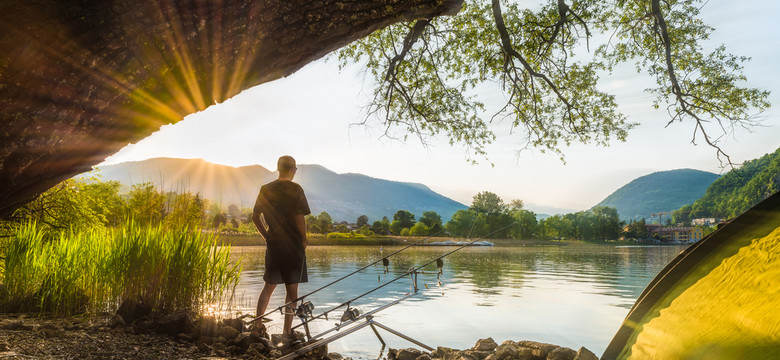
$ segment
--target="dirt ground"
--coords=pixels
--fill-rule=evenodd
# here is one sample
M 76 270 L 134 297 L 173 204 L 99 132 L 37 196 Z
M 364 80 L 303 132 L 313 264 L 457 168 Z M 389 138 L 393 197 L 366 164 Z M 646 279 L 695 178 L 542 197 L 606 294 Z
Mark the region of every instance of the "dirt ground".
M 190 342 L 177 340 L 167 335 L 153 334 L 138 334 L 132 327 L 122 326 L 111 328 L 107 319 L 57 318 L 29 317 L 22 315 L 0 315 L 0 358 L 5 359 L 200 359 L 211 358 L 239 359 L 250 358 L 246 355 L 232 356 L 219 346 L 199 345 Z

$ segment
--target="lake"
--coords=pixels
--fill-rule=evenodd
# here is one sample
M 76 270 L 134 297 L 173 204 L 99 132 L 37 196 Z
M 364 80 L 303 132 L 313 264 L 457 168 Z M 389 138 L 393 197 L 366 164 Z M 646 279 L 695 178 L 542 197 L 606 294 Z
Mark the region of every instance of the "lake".
M 557 246 L 469 247 L 446 257 L 439 285 L 435 263 L 418 276 L 419 294 L 375 315 L 375 320 L 432 347 L 443 346 L 460 349 L 471 348 L 479 338 L 491 337 L 499 344 L 506 340 L 530 340 L 551 343 L 577 349 L 583 345 L 600 356 L 636 299 L 656 274 L 685 247 L 681 246 L 623 246 L 574 244 Z M 316 315 L 400 275 L 411 267 L 422 265 L 450 251 L 453 247 L 413 247 L 390 258 L 389 274 L 380 263 L 306 298 L 314 304 Z M 301 284 L 299 294 L 305 294 L 401 248 L 372 246 L 311 246 L 307 249 L 309 282 Z M 233 254 L 243 259 L 243 269 L 233 310 L 254 314 L 256 301 L 262 286 L 264 247 L 234 247 Z M 364 328 L 329 345 L 329 350 L 356 358 L 377 358 L 382 345 L 370 328 Z M 363 314 L 411 292 L 411 281 L 406 277 L 352 303 Z M 312 322 L 313 334 L 332 328 L 344 311 L 340 308 L 325 320 Z M 407 341 L 380 329 L 380 333 L 390 348 L 417 347 Z M 282 315 L 276 311 L 267 325 L 271 333 L 281 333 Z M 284 300 L 283 287 L 278 287 L 268 309 L 282 305 Z

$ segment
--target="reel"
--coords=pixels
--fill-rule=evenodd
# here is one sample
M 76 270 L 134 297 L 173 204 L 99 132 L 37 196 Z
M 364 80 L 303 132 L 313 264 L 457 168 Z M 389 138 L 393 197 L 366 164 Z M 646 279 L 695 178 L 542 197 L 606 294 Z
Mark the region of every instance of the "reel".
M 308 301 L 301 304 L 297 307 L 295 311 L 295 315 L 301 318 L 306 318 L 313 317 L 313 315 L 314 305 L 309 301 Z
M 341 322 L 353 321 L 359 317 L 360 313 L 358 309 L 356 308 L 347 308 L 341 318 Z

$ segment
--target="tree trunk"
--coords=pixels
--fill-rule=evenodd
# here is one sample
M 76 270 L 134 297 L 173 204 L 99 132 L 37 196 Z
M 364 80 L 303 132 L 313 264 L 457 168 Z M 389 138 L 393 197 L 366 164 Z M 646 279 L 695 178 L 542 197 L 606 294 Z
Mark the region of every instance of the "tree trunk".
M 0 162 L 0 217 L 7 217 L 17 208 L 60 181 L 88 170 L 129 143 L 142 139 L 166 124 L 175 122 L 216 102 L 221 102 L 250 87 L 289 75 L 308 63 L 373 31 L 401 21 L 456 14 L 460 9 L 463 0 L 257 0 L 253 1 L 181 0 L 86 0 L 74 1 L 40 0 L 11 0 L 0 3 Z

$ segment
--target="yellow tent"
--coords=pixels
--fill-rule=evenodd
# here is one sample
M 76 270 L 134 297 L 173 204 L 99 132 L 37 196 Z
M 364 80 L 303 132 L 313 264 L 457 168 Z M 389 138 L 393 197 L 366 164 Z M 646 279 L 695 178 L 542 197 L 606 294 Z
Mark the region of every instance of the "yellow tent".
M 780 359 L 780 192 L 766 199 L 705 238 L 687 248 L 663 269 L 641 294 L 603 355 L 603 359 Z

